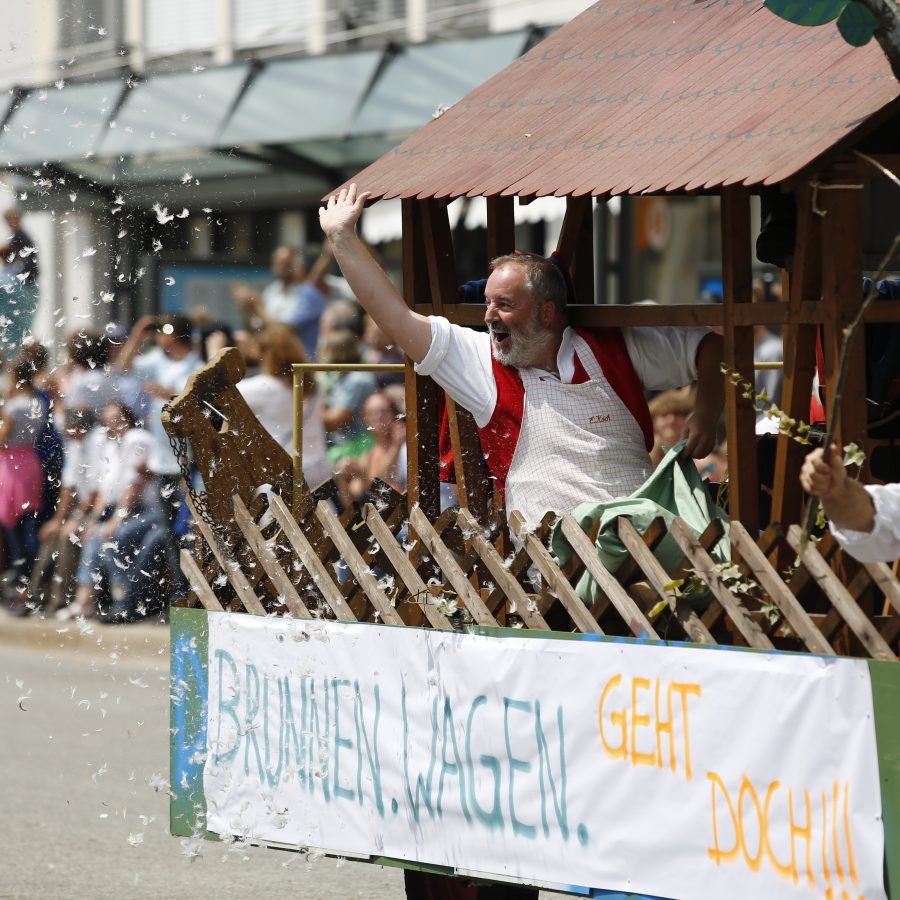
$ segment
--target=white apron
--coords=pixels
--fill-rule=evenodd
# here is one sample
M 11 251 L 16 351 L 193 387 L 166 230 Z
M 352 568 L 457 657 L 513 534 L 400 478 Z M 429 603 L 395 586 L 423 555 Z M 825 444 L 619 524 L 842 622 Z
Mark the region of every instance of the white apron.
M 545 512 L 569 513 L 583 501 L 595 503 L 628 496 L 644 483 L 653 471 L 641 427 L 610 385 L 589 346 L 583 338 L 574 333 L 573 342 L 576 354 L 586 370 L 589 380 L 581 384 L 567 384 L 541 370 L 529 368 L 519 370 L 525 392 L 523 416 L 519 437 L 506 480 L 506 511 L 518 510 L 531 526 L 537 525 Z

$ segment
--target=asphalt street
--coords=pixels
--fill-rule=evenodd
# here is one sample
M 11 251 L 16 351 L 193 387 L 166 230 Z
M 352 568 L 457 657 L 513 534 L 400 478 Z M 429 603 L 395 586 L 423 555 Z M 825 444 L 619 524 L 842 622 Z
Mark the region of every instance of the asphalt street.
M 75 624 L 0 618 L 0 778 L 3 822 L 0 826 L 0 896 L 3 900 L 164 898 L 302 898 L 332 900 L 356 897 L 395 900 L 404 898 L 402 874 L 396 870 L 323 858 L 310 861 L 300 854 L 175 838 L 168 835 L 168 629 L 161 625 L 91 626 L 82 634 Z
M 168 831 L 168 753 L 169 651 L 168 628 L 158 624 L 118 626 L 66 623 L 34 618 L 22 620 L 1 616 L 0 631 L 0 900 L 157 900 L 161 897 L 222 900 L 263 900 L 286 897 L 308 900 L 405 900 L 400 870 L 325 858 L 311 860 L 298 853 L 172 837 Z M 542 893 L 544 900 L 561 895 Z

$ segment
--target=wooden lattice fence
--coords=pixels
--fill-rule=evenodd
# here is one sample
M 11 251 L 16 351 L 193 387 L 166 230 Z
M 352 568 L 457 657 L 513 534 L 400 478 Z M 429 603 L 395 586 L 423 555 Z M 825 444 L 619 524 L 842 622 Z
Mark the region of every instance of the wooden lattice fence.
M 259 615 L 276 614 L 446 629 L 477 625 L 565 631 L 817 653 L 896 659 L 900 632 L 900 581 L 886 564 L 861 564 L 843 554 L 828 534 L 799 555 L 799 529 L 772 525 L 756 540 L 737 520 L 729 527 L 735 565 L 717 565 L 708 552 L 722 537 L 722 525 L 715 521 L 698 537 L 678 518 L 669 531 L 684 556 L 674 573 L 666 572 L 652 552 L 667 531 L 659 519 L 641 536 L 625 517 L 616 524 L 629 558 L 613 576 L 598 559 L 593 533 L 585 533 L 570 515 L 559 523 L 574 552 L 566 566 L 559 566 L 546 545 L 553 516 L 529 533 L 514 512 L 507 527 L 499 514 L 480 522 L 466 509 L 447 509 L 434 522 L 389 486 L 376 482 L 368 501 L 336 515 L 325 490 L 294 496 L 290 458 L 261 428 L 234 386 L 244 373 L 238 352 L 229 349 L 196 375 L 164 416 L 171 436 L 190 445 L 205 483 L 191 507 L 198 527 L 194 552 L 182 551 L 181 562 L 192 591 L 187 604 Z M 573 587 L 586 568 L 599 587 L 599 599 L 589 608 Z M 797 562 L 785 570 L 772 562 L 785 559 Z

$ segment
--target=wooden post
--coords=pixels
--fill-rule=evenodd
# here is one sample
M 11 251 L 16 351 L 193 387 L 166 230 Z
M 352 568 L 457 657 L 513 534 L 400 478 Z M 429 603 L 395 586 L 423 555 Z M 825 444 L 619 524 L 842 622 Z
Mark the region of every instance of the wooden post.
M 433 380 L 416 374 L 411 360 L 406 358 L 406 387 L 408 454 L 408 507 L 418 504 L 429 519 L 437 519 L 440 506 L 438 436 L 439 428 L 437 387 Z M 404 298 L 409 306 L 413 307 L 417 301 L 430 297 L 427 262 L 423 239 L 421 206 L 415 199 L 402 199 L 403 248 L 403 282 Z
M 457 406 L 451 398 L 445 396 L 453 450 L 458 497 L 461 505 L 469 509 L 482 525 L 487 523 L 490 513 L 490 488 L 484 474 L 482 451 L 474 420 L 469 412 Z M 442 316 L 445 305 L 457 303 L 457 277 L 451 236 L 445 201 L 429 199 L 420 201 L 424 241 L 433 311 Z
M 722 189 L 722 239 L 725 339 L 725 363 L 731 371 L 739 373 L 743 381 L 753 382 L 753 326 L 737 326 L 735 322 L 735 306 L 751 302 L 752 273 L 750 239 L 750 215 L 749 192 L 745 186 L 730 186 Z M 726 407 L 729 483 L 729 512 L 733 520 L 738 518 L 752 535 L 758 531 L 758 489 L 755 424 L 755 412 L 751 401 L 742 397 L 743 389 L 726 376 Z
M 487 251 L 489 260 L 511 253 L 516 249 L 515 244 L 514 196 L 490 196 L 486 198 L 487 204 Z
M 578 304 L 592 304 L 594 300 L 592 197 L 567 197 L 567 209 L 556 248 L 570 274 Z
M 836 378 L 845 329 L 853 319 L 863 301 L 860 225 L 860 190 L 835 185 L 817 189 L 817 207 L 826 213 L 822 218 L 822 257 L 824 320 L 824 338 L 826 414 L 830 412 L 833 385 Z M 843 399 L 837 423 L 832 423 L 835 441 L 840 448 L 852 441 L 864 446 L 866 439 L 866 392 L 864 335 L 862 327 L 854 339 L 848 360 L 848 368 L 843 388 Z M 864 480 L 869 476 L 867 464 L 860 475 Z
M 791 417 L 799 421 L 808 421 L 815 363 L 816 325 L 797 323 L 803 301 L 819 301 L 822 289 L 821 217 L 813 212 L 810 185 L 804 182 L 796 190 L 797 226 L 794 270 L 790 277 L 787 296 L 788 318 L 783 331 L 783 380 L 780 407 Z M 799 483 L 799 473 L 807 448 L 785 435 L 780 435 L 777 442 L 775 470 L 773 485 L 772 520 L 786 525 L 800 522 L 802 508 L 802 490 Z
M 578 303 L 587 304 L 595 304 L 594 242 L 593 197 L 568 197 L 567 203 L 580 205 L 581 224 L 575 239 L 575 253 L 571 271 L 574 293 Z

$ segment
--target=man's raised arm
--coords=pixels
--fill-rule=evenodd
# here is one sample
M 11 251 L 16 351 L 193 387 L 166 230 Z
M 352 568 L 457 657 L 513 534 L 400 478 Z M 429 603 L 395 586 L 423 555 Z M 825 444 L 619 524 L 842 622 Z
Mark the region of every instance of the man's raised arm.
M 334 254 L 343 274 L 360 303 L 383 332 L 409 356 L 416 362 L 421 362 L 427 354 L 431 341 L 431 328 L 429 319 L 412 311 L 356 234 L 356 225 L 369 194 L 365 192 L 357 194 L 356 184 L 352 184 L 337 195 L 332 195 L 319 212 L 320 226 L 330 241 Z

